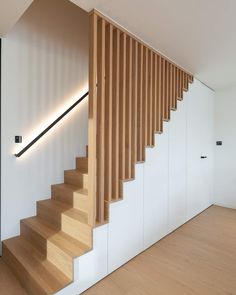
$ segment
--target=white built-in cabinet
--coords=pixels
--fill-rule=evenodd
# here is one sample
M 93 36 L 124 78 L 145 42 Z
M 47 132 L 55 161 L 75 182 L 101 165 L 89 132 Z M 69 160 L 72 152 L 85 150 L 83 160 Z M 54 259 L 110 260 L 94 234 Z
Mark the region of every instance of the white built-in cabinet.
M 62 295 L 66 294 L 71 295 L 83 291 L 165 236 L 208 207 L 212 204 L 213 155 L 214 141 L 213 123 L 214 105 L 214 92 L 196 80 L 190 87 L 189 92 L 184 94 L 184 100 L 179 102 L 177 111 L 171 113 L 171 122 L 164 122 L 164 130 L 163 134 L 155 136 L 155 148 L 146 148 L 146 163 L 136 165 L 135 181 L 124 182 L 124 200 L 110 204 L 110 219 L 109 223 L 94 230 L 94 250 L 79 258 L 74 265 L 77 279 L 73 284 L 56 295 Z M 207 156 L 203 160 L 201 156 Z

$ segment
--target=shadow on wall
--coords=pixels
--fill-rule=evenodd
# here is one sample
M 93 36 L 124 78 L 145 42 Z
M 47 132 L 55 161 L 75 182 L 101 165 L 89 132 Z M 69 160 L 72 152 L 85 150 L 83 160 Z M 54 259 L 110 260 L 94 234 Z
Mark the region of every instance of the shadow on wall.
M 74 102 L 88 86 L 89 22 L 88 14 L 77 6 L 66 0 L 35 0 L 12 30 L 3 40 L 2 63 L 2 209 L 2 239 L 19 234 L 19 220 L 35 214 L 36 201 L 50 197 L 50 184 L 63 182 L 63 170 L 74 168 L 75 156 L 84 154 L 87 141 L 88 115 L 87 110 L 87 101 L 78 107 L 51 133 L 41 142 L 24 158 L 19 161 L 13 156 L 14 151 L 19 150 L 19 145 L 14 144 L 14 135 L 23 135 L 23 146 L 25 146 L 28 137 L 42 126 L 53 118 L 56 113 L 60 113 Z

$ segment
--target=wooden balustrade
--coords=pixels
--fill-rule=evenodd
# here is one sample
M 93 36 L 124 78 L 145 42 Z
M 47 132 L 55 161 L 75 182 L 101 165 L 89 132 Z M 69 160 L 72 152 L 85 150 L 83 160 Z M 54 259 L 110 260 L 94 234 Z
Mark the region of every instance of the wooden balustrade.
M 183 91 L 188 91 L 188 84 L 193 81 L 193 76 L 166 58 L 96 11 L 90 13 L 90 34 L 89 101 L 89 137 L 88 141 L 89 165 L 89 183 L 88 190 L 90 205 L 89 223 L 93 225 L 97 222 L 101 223 L 105 222 L 108 216 L 106 203 L 122 199 L 122 181 L 132 180 L 135 176 L 134 164 L 145 160 L 145 146 L 154 146 L 154 134 L 163 132 L 163 120 L 169 121 L 171 116 L 171 110 L 177 110 L 177 100 L 183 100 Z

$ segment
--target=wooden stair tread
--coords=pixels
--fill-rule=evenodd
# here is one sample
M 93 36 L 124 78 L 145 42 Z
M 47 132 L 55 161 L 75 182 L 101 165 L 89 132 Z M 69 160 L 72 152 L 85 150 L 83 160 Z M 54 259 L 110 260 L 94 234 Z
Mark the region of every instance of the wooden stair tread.
M 36 216 L 37 217 L 32 217 L 22 220 L 23 224 L 24 223 L 48 241 L 49 241 L 54 244 L 61 249 L 66 253 L 73 258 L 81 255 L 90 250 L 90 248 L 86 245 L 82 243 L 78 240 L 70 236 L 62 231 L 59 231 L 50 224 L 46 222 L 40 218 Z
M 69 170 L 65 170 L 65 172 L 68 172 L 82 175 L 87 176 L 88 176 L 88 173 L 86 172 L 82 172 L 77 169 L 67 169 Z
M 72 207 L 69 205 L 65 203 L 61 202 L 51 199 L 45 199 L 47 200 L 43 200 L 36 202 L 39 204 L 46 206 L 46 207 L 54 209 L 55 211 L 63 213 L 64 212 L 71 209 Z
M 64 183 L 60 183 L 60 184 L 51 185 L 55 187 L 56 185 L 59 188 L 66 190 L 68 190 L 72 192 L 76 192 L 80 193 L 84 195 L 88 195 L 88 190 L 86 188 L 82 188 L 71 184 Z
M 82 195 L 86 195 L 87 197 L 88 193 L 88 189 L 84 188 L 78 188 L 80 189 L 76 190 L 76 192 L 82 194 Z
M 58 291 L 63 288 L 72 281 L 66 276 L 57 268 L 51 263 L 30 243 L 26 239 L 21 236 L 18 236 L 4 241 L 4 247 L 6 247 L 17 260 L 21 265 L 30 275 L 44 290 L 48 294 L 52 294 Z
M 74 208 L 71 209 L 65 212 L 66 215 L 83 223 L 87 224 L 88 222 L 88 218 L 87 213 L 84 212 Z
M 67 204 L 51 199 L 47 199 L 47 200 L 38 201 L 39 204 L 45 206 L 50 209 L 59 213 L 63 213 L 63 214 L 68 216 L 81 222 L 87 224 L 88 220 L 88 218 L 87 213 L 79 210 L 72 207 Z
M 60 184 L 55 184 L 51 186 L 56 186 L 63 189 L 68 190 L 72 192 L 74 192 L 80 189 L 79 187 L 71 184 L 63 183 L 58 183 Z
M 81 171 L 77 169 L 74 169 L 70 170 L 65 170 L 64 173 L 64 182 L 68 184 L 71 184 L 77 186 L 81 188 L 87 188 L 88 184 L 88 173 L 83 171 Z
M 76 159 L 81 159 L 88 160 L 88 156 L 77 156 Z

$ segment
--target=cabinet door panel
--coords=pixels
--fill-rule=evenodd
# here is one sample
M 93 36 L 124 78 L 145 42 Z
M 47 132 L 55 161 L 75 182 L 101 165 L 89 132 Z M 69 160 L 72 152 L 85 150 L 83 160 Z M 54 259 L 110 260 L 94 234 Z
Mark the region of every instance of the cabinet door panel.
M 213 123 L 214 117 L 214 92 L 209 89 L 198 81 L 196 79 L 194 83 L 191 87 L 190 90 L 191 95 L 187 95 L 188 104 L 187 115 L 187 200 L 188 198 L 187 207 L 187 215 L 189 220 L 212 204 L 213 168 L 213 160 L 214 154 L 213 150 L 214 146 L 214 127 Z

